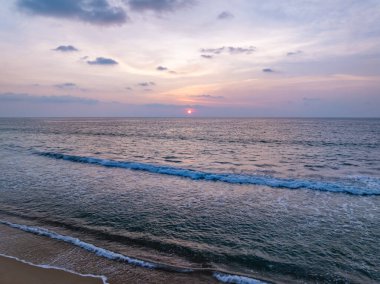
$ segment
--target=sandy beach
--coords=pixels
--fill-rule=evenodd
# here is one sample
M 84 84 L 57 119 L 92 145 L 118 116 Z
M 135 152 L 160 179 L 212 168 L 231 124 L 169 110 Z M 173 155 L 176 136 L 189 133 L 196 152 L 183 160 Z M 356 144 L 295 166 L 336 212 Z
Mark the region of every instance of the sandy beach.
M 101 277 L 95 276 L 87 276 L 71 273 L 67 271 L 55 268 L 50 268 L 33 265 L 30 263 L 24 262 L 12 257 L 0 255 L 0 283 L 7 284 L 29 284 L 33 283 L 46 284 L 65 284 L 69 283 L 78 284 L 101 284 L 105 283 Z
M 47 283 L 51 284 L 70 283 L 76 284 L 87 283 L 103 283 L 101 278 L 82 277 L 78 274 L 87 275 L 104 275 L 107 279 L 107 283 L 113 284 L 136 283 L 182 283 L 186 284 L 205 283 L 220 283 L 210 275 L 178 273 L 169 273 L 165 271 L 148 269 L 127 264 L 122 262 L 112 261 L 72 245 L 59 241 L 25 232 L 0 224 L 0 283 L 3 284 L 42 284 Z M 40 266 L 47 265 L 59 268 L 63 270 L 50 269 L 46 269 L 30 265 L 15 260 L 17 259 Z M 28 221 L 8 216 L 3 216 L 0 211 L 0 219 L 7 217 L 11 222 L 28 223 Z M 73 271 L 77 274 L 68 273 L 64 270 Z M 10 258 L 1 256 L 10 256 L 16 259 Z

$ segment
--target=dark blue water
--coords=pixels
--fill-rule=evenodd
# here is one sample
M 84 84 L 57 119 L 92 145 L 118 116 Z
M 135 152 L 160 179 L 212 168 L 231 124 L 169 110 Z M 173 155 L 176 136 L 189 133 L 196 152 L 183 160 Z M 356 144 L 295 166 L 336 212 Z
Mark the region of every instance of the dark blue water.
M 107 247 L 108 251 L 128 256 L 123 247 L 134 249 L 133 258 L 158 266 L 180 270 L 221 271 L 283 282 L 292 280 L 302 282 L 367 283 L 380 281 L 380 119 L 0 119 L 0 207 L 3 225 L 8 216 L 17 216 L 42 227 L 47 226 L 64 227 L 86 238 L 93 235 L 95 244 L 99 248 Z

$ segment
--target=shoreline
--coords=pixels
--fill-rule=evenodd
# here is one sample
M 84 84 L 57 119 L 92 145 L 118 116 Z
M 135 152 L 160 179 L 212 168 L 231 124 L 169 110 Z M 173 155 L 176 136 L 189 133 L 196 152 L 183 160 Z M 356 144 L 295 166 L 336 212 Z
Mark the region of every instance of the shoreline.
M 4 256 L 5 261 L 8 263 L 9 270 L 18 271 L 18 274 L 24 275 L 24 269 L 17 269 L 18 265 L 24 265 L 28 267 L 32 264 L 32 268 L 37 269 L 43 274 L 53 271 L 45 268 L 56 268 L 62 273 L 67 273 L 74 272 L 74 276 L 83 275 L 88 276 L 105 275 L 107 282 L 102 281 L 102 278 L 90 278 L 90 282 L 85 282 L 81 279 L 72 281 L 56 282 L 54 277 L 54 281 L 46 281 L 44 282 L 26 277 L 27 281 L 19 281 L 16 277 L 21 276 L 14 273 L 5 280 L 5 275 L 0 275 L 0 284 L 27 284 L 31 283 L 48 284 L 54 283 L 55 284 L 71 283 L 76 284 L 104 284 L 145 283 L 149 284 L 164 283 L 181 283 L 185 284 L 206 283 L 221 283 L 210 274 L 194 273 L 175 273 L 157 269 L 151 269 L 109 259 L 95 253 L 69 243 L 16 229 L 0 223 L 0 256 Z M 2 262 L 0 262 L 0 274 L 4 271 L 8 272 L 8 268 L 3 268 Z
M 51 283 L 60 284 L 70 283 L 77 284 L 109 284 L 106 277 L 104 276 L 88 274 L 81 274 L 67 269 L 46 265 L 39 265 L 11 256 L 3 254 L 0 254 L 0 282 L 6 284 L 23 284 L 32 283 L 47 284 Z
M 40 237 L 46 237 L 51 240 L 65 243 L 86 251 L 90 253 L 109 260 L 127 264 L 147 270 L 167 273 L 168 272 L 179 274 L 185 276 L 193 277 L 202 272 L 205 272 L 205 277 L 214 279 L 208 282 L 214 282 L 215 280 L 220 283 L 247 283 L 258 284 L 271 283 L 269 282 L 264 282 L 260 279 L 250 277 L 245 275 L 232 273 L 227 271 L 202 268 L 193 268 L 177 267 L 167 264 L 139 259 L 134 258 L 111 251 L 80 240 L 70 236 L 66 236 L 38 227 L 16 224 L 6 221 L 0 219 L 0 225 L 6 226 L 26 233 Z M 83 277 L 90 277 L 102 280 L 102 282 L 69 282 L 81 284 L 84 283 L 93 284 L 97 283 L 108 284 L 106 276 L 90 274 L 81 274 L 65 268 L 43 264 L 38 265 L 0 252 L 0 257 L 7 258 L 25 265 L 34 267 L 41 270 L 40 273 L 44 273 L 43 270 L 50 269 L 61 271 Z M 4 281 L 0 276 L 0 283 L 11 283 L 19 284 L 27 283 L 22 281 L 10 282 Z M 42 284 L 51 282 L 38 281 Z M 8 278 L 13 279 L 10 275 Z M 0 263 L 5 260 L 0 260 Z M 24 276 L 29 279 L 27 275 Z M 2 273 L 1 268 L 0 273 Z M 60 284 L 61 282 L 56 283 Z

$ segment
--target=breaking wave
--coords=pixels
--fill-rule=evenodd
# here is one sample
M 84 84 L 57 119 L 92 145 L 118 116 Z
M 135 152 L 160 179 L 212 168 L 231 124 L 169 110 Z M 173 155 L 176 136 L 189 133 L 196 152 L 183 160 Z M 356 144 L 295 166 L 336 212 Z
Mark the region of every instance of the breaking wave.
M 344 193 L 355 195 L 380 195 L 380 185 L 377 187 L 361 187 L 335 182 L 328 182 L 312 180 L 278 178 L 269 176 L 251 175 L 206 172 L 182 168 L 176 167 L 164 166 L 145 163 L 123 161 L 119 161 L 89 157 L 80 156 L 51 152 L 37 152 L 38 155 L 56 159 L 60 159 L 74 162 L 92 164 L 110 167 L 122 168 L 159 174 L 177 176 L 194 180 L 202 180 L 220 182 L 224 182 L 234 184 L 247 184 L 267 186 L 275 188 L 298 189 L 305 189 L 331 192 Z

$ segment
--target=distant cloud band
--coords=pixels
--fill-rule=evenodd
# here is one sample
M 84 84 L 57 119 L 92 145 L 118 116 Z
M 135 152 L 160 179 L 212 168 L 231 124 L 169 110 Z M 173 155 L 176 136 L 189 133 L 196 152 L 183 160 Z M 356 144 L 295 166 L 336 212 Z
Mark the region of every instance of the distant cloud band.
M 17 102 L 40 103 L 50 103 L 57 104 L 55 103 L 61 104 L 61 103 L 65 104 L 69 103 L 84 104 L 88 105 L 91 104 L 95 104 L 99 102 L 97 100 L 79 97 L 69 96 L 71 95 L 55 96 L 44 96 L 32 95 L 21 93 L 0 93 L 0 102 Z

